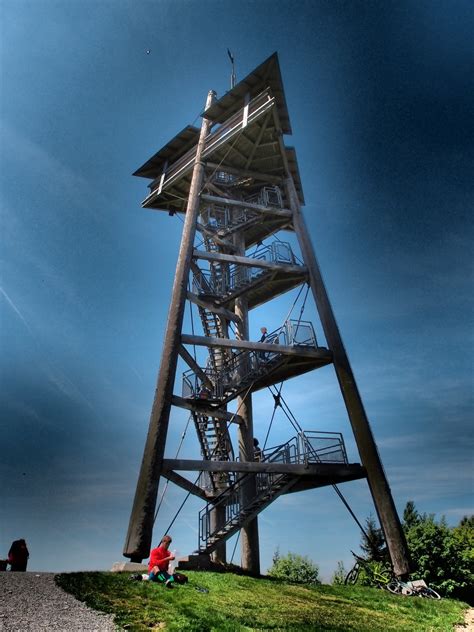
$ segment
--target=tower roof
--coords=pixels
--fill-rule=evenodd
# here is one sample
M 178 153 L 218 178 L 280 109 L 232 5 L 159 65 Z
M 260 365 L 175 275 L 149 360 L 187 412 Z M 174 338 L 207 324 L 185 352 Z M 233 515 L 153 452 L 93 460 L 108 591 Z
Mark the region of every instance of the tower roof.
M 251 99 L 269 87 L 276 101 L 277 110 L 281 126 L 283 133 L 288 134 L 292 133 L 277 53 L 275 52 L 222 97 L 214 103 L 206 112 L 206 117 L 211 119 L 216 123 L 221 123 L 237 111 L 242 107 L 242 101 L 249 92 Z
M 166 162 L 170 163 L 176 161 L 198 142 L 200 130 L 194 126 L 188 125 L 174 137 L 138 169 L 132 175 L 150 178 L 154 178 L 161 173 Z
M 208 171 L 208 178 L 220 168 L 244 178 L 247 188 L 257 188 L 259 182 L 266 181 L 280 186 L 289 171 L 293 179 L 300 202 L 304 205 L 304 199 L 295 150 L 283 144 L 282 134 L 291 133 L 291 129 L 277 53 L 273 54 L 204 112 L 211 123 L 211 130 L 206 138 L 202 158 Z M 185 212 L 200 132 L 198 128 L 188 125 L 140 167 L 133 174 L 153 180 L 149 185 L 150 193 L 142 203 L 143 207 L 172 211 Z M 288 207 L 290 201 L 283 200 Z

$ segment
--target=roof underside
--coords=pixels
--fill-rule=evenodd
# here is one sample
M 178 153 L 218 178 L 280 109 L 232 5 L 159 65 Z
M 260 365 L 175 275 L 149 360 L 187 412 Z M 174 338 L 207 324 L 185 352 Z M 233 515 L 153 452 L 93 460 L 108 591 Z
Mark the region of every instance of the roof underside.
M 200 130 L 194 126 L 188 125 L 147 161 L 138 169 L 132 175 L 139 176 L 153 179 L 162 173 L 164 167 L 167 162 L 170 164 L 177 160 L 196 144 L 198 141 Z
M 265 89 L 270 88 L 272 94 L 275 98 L 278 115 L 283 133 L 288 134 L 292 133 L 277 53 L 275 52 L 265 61 L 242 80 L 237 85 L 218 100 L 212 104 L 210 108 L 206 111 L 206 117 L 217 123 L 222 123 L 230 116 L 240 109 L 247 93 L 251 100 Z
M 304 204 L 303 194 L 295 150 L 282 144 L 282 132 L 291 133 L 290 125 L 276 52 L 206 111 L 206 116 L 214 122 L 211 133 L 207 136 L 203 159 L 206 169 L 206 181 L 210 183 L 216 171 L 228 171 L 240 176 L 235 185 L 241 188 L 244 181 L 249 196 L 266 182 L 281 186 L 288 172 L 293 178 L 300 202 Z M 200 130 L 192 126 L 187 126 L 134 173 L 154 180 L 149 186 L 151 192 L 143 202 L 143 207 L 178 212 L 185 212 Z M 284 205 L 289 208 L 289 200 L 284 200 Z M 250 101 L 245 97 L 250 93 Z

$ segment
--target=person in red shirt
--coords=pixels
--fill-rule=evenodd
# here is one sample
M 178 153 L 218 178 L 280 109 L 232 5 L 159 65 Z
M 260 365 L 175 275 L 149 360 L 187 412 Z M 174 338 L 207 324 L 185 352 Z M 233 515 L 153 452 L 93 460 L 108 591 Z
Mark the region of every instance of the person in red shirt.
M 169 562 L 175 559 L 174 554 L 169 552 L 169 547 L 173 539 L 169 535 L 165 535 L 162 539 L 159 547 L 157 547 L 151 550 L 148 567 L 149 571 L 149 580 L 163 582 L 167 588 L 173 588 L 173 584 L 175 581 L 179 583 L 184 583 L 188 580 L 184 575 L 176 573 L 171 575 L 169 572 Z

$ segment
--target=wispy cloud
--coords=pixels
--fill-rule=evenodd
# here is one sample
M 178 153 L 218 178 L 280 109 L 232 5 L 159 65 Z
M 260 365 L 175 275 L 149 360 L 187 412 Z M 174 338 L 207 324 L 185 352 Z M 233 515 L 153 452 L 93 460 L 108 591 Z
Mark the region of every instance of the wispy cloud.
M 30 334 L 33 335 L 32 329 L 24 316 L 20 310 L 13 301 L 4 289 L 4 288 L 0 286 L 0 292 L 10 307 L 18 317 L 24 325 Z
M 5 151 L 12 159 L 21 163 L 25 173 L 31 173 L 32 168 L 41 179 L 42 186 L 46 187 L 49 193 L 62 196 L 63 201 L 67 199 L 68 203 L 64 205 L 64 212 L 68 212 L 72 202 L 74 206 L 79 205 L 91 221 L 103 225 L 100 218 L 91 210 L 99 205 L 107 205 L 108 201 L 105 195 L 99 191 L 91 190 L 91 183 L 68 166 L 41 145 L 24 135 L 21 131 L 2 120 L 0 130 Z

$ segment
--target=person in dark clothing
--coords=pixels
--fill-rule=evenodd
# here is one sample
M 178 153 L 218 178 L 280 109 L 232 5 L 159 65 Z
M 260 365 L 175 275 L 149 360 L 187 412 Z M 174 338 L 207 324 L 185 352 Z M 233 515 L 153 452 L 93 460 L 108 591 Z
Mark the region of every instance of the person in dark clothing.
M 13 542 L 10 548 L 8 555 L 8 560 L 10 564 L 11 571 L 20 572 L 25 572 L 29 556 L 29 552 L 24 539 L 20 539 Z
M 260 339 L 259 342 L 264 343 L 267 337 L 267 328 L 265 327 L 261 327 L 260 330 L 261 334 L 262 334 Z M 267 358 L 267 356 L 266 352 L 258 352 L 258 357 L 261 362 L 265 362 Z
M 259 442 L 257 438 L 253 438 L 254 448 L 254 455 L 255 461 L 262 461 L 262 456 L 263 456 L 261 447 L 259 446 Z

